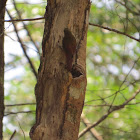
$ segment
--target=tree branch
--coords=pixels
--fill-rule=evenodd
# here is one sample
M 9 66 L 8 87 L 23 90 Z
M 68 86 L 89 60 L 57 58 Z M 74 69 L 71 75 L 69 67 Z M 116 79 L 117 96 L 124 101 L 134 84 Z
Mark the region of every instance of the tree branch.
M 12 140 L 16 133 L 16 129 L 11 136 L 9 140 Z
M 27 53 L 26 50 L 25 46 L 19 36 L 18 31 L 14 22 L 12 22 L 17 36 L 18 40 L 20 43 L 22 49 L 29 63 L 33 73 L 37 80 L 37 73 L 34 66 Z M 7 12 L 10 18 L 12 19 L 12 17 L 8 10 L 6 9 Z
M 32 42 L 33 44 L 36 48 L 39 54 L 40 54 L 40 52 L 39 47 L 33 39 L 25 23 L 22 21 L 22 23 L 24 27 L 24 28 L 27 32 L 27 34 Z M 13 0 L 13 4 L 19 18 L 22 19 L 21 15 L 17 8 L 15 1 L 16 0 Z
M 25 19 L 17 19 L 5 20 L 1 20 L 0 18 L 0 21 L 9 22 L 15 22 L 28 21 L 32 21 L 46 19 L 44 17 L 41 17 L 37 18 L 33 18 L 27 19 L 29 18 Z
M 4 112 L 8 114 L 3 115 L 5 116 L 17 114 L 22 113 L 35 113 L 35 111 L 21 111 L 17 112 Z
M 130 9 L 127 5 L 120 1 L 116 0 L 115 0 L 116 2 L 125 7 L 128 11 L 137 16 L 140 16 L 140 13 L 138 12 L 136 12 Z
M 24 140 L 26 140 L 24 131 L 23 130 L 20 124 L 20 122 L 18 122 L 20 128 L 23 134 L 24 138 Z
M 132 96 L 131 98 L 130 98 L 122 104 L 114 107 L 112 105 L 112 107 L 106 114 L 101 117 L 98 121 L 84 129 L 81 133 L 80 131 L 79 138 L 83 136 L 85 134 L 92 128 L 96 126 L 106 119 L 111 113 L 117 110 L 119 110 L 123 108 L 131 101 L 140 93 L 140 89 L 138 89 Z
M 9 105 L 5 105 L 5 107 L 9 107 L 18 106 L 31 105 L 36 105 L 36 103 L 23 103 L 19 104 L 15 104 Z
M 93 128 L 89 130 L 92 136 L 97 140 L 103 140 L 102 136 L 96 131 L 97 130 Z M 89 121 L 82 112 L 81 118 L 83 122 L 86 126 L 90 126 L 90 122 Z
M 104 26 L 92 23 L 89 23 L 89 25 L 95 26 L 101 28 L 114 32 L 120 34 L 124 35 L 136 41 L 140 42 L 140 39 L 137 39 L 132 36 L 129 35 L 124 32 L 118 31 L 118 30 L 107 27 L 104 27 Z
M 124 35 L 136 41 L 140 42 L 140 39 L 138 39 L 125 33 L 125 32 L 118 31 L 118 30 L 107 27 L 104 27 L 104 26 L 92 23 L 89 23 L 89 25 L 94 26 L 108 30 L 119 34 Z M 20 19 L 12 20 L 14 19 L 10 20 L 4 20 L 4 22 L 14 22 L 27 21 L 33 21 L 37 20 L 46 19 L 43 17 L 39 17 L 41 18 L 26 19 Z

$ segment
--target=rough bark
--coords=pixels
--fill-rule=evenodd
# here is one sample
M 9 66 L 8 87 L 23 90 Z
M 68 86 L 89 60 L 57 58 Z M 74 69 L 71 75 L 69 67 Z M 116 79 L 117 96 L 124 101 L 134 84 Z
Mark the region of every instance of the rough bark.
M 4 21 L 5 10 L 6 0 L 0 0 L 0 140 L 2 140 L 2 138 L 3 134 L 2 136 L 3 128 L 3 122 L 2 124 L 4 113 L 4 24 L 3 19 Z
M 90 4 L 89 0 L 48 0 L 47 5 L 45 17 L 46 21 L 45 20 L 44 34 L 42 44 L 42 50 L 43 52 L 40 66 L 39 71 L 37 84 L 35 90 L 36 99 L 37 103 L 36 116 L 36 123 L 32 128 L 30 132 L 30 136 L 32 140 L 78 140 L 78 135 L 80 122 L 80 118 L 84 102 L 86 86 L 86 44 L 88 23 Z M 68 40 L 68 36 L 70 36 L 71 41 Z M 76 41 L 76 51 L 74 46 Z M 68 49 L 71 54 L 68 54 Z M 70 58 L 70 61 L 67 59 Z M 73 49 L 69 48 L 72 47 Z

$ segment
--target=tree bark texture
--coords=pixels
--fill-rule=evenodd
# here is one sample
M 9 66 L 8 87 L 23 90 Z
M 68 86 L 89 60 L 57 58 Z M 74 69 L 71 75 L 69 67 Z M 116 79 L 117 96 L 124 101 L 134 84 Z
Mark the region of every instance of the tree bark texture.
M 3 130 L 3 124 L 2 120 L 3 122 L 4 110 L 4 23 L 3 19 L 4 21 L 5 10 L 6 0 L 0 0 L 0 140 L 2 140 L 3 134 L 2 136 Z
M 30 136 L 32 140 L 77 140 L 79 131 L 80 119 L 84 103 L 85 94 L 86 88 L 86 45 L 89 13 L 90 5 L 90 0 L 48 0 L 46 10 L 45 17 L 45 21 L 44 34 L 42 44 L 42 57 L 41 62 L 38 73 L 38 80 L 35 88 L 35 92 L 37 104 L 36 115 L 36 123 L 32 128 L 30 132 Z

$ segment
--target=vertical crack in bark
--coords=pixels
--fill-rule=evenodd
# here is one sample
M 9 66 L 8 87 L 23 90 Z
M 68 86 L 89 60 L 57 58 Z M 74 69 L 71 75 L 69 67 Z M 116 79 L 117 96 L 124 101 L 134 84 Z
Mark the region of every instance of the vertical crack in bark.
M 64 106 L 63 114 L 63 118 L 62 123 L 60 127 L 60 139 L 62 139 L 63 135 L 63 128 L 65 123 L 66 117 L 66 113 L 68 108 L 68 104 L 67 103 L 69 99 L 69 91 L 70 83 L 67 88 L 66 98 Z
M 85 14 L 84 12 L 85 16 L 84 21 L 82 29 L 82 35 L 78 44 L 77 43 L 76 51 L 75 64 L 77 64 L 78 56 L 78 52 L 80 48 L 80 44 L 82 40 L 83 40 L 86 33 L 87 33 L 86 29 L 87 30 L 86 26 L 87 24 L 86 25 L 87 15 L 88 17 L 87 12 L 89 12 L 90 7 L 91 3 L 90 0 L 89 0 L 88 4 L 85 10 Z

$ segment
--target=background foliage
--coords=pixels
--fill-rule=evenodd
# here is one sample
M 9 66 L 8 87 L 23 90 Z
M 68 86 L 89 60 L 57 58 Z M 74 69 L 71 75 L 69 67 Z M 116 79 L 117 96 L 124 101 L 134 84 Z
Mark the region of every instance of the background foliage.
M 89 124 L 92 124 L 108 112 L 110 105 L 115 106 L 123 103 L 132 96 L 133 93 L 139 88 L 140 80 L 140 71 L 139 69 L 140 63 L 139 59 L 140 55 L 140 46 L 139 42 L 129 38 L 124 35 L 121 35 L 95 26 L 89 25 L 89 28 L 87 42 L 87 80 L 88 84 L 86 93 L 85 104 L 83 112 L 87 120 L 89 120 Z M 6 23 L 5 26 L 6 35 L 5 42 L 5 56 L 6 60 L 5 75 L 5 105 L 15 105 L 13 106 L 6 106 L 5 110 L 4 125 L 4 140 L 8 140 L 14 131 L 15 130 L 17 131 L 14 137 L 16 139 L 29 139 L 29 131 L 35 120 L 35 102 L 34 89 L 36 82 L 36 78 L 25 55 L 22 51 L 19 40 L 17 39 L 15 31 L 11 23 Z M 140 40 L 140 0 L 124 0 L 120 1 L 116 0 L 93 0 L 92 2 L 89 22 L 92 23 L 115 29 L 124 33 L 124 34 L 128 34 Z M 114 112 L 107 117 L 108 118 L 94 128 L 105 140 L 133 140 L 131 139 L 140 140 L 140 122 L 139 124 L 140 116 L 140 96 L 138 96 L 122 109 Z M 41 54 L 41 43 L 43 35 L 44 19 L 32 21 L 14 22 L 14 23 L 18 30 L 19 35 L 26 49 L 25 49 L 33 64 L 36 71 L 37 71 Z M 47 1 L 39 0 L 37 4 L 33 1 L 17 0 L 15 5 L 15 1 L 8 1 L 6 8 L 7 8 L 13 19 L 20 19 L 35 18 L 44 16 L 45 9 Z M 95 139 L 92 134 L 89 132 L 79 139 L 81 140 L 90 140 Z M 81 123 L 80 132 L 86 127 L 82 118 Z M 6 19 L 9 19 L 8 14 L 6 14 Z M 28 33 L 29 32 L 33 40 L 32 41 Z

